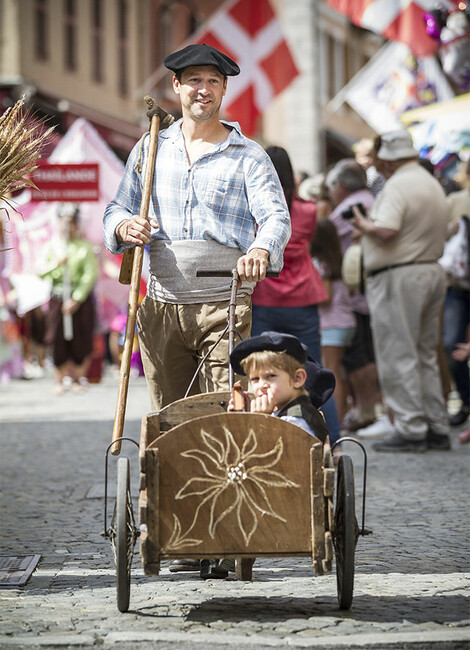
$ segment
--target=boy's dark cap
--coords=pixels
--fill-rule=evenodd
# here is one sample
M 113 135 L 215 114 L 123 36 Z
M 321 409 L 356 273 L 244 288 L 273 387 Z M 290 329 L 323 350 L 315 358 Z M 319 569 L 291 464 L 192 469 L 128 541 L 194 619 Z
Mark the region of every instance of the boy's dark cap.
M 167 56 L 164 60 L 164 66 L 176 73 L 181 70 L 190 66 L 205 66 L 210 65 L 215 66 L 223 76 L 235 76 L 240 73 L 240 69 L 236 62 L 229 57 L 213 47 L 205 44 L 191 44 L 184 48 Z
M 316 408 L 320 408 L 333 394 L 336 385 L 336 381 L 333 372 L 323 367 L 309 356 L 305 364 L 305 368 L 307 373 L 307 378 L 304 387 L 308 394 L 313 404 Z
M 308 350 L 306 346 L 300 342 L 298 338 L 292 335 L 271 331 L 267 331 L 258 336 L 243 340 L 235 346 L 230 356 L 230 362 L 234 371 L 239 374 L 246 375 L 241 365 L 241 361 L 254 352 L 267 350 L 281 352 L 283 351 L 290 355 L 303 364 L 306 362 L 308 355 Z
M 235 346 L 230 356 L 230 362 L 234 371 L 238 374 L 246 375 L 241 365 L 241 361 L 254 352 L 268 350 L 279 352 L 283 351 L 292 356 L 305 366 L 307 376 L 305 387 L 314 406 L 318 408 L 330 398 L 335 388 L 335 376 L 330 370 L 324 368 L 309 356 L 308 349 L 298 338 L 292 335 L 273 331 L 267 331 L 258 336 L 243 340 Z

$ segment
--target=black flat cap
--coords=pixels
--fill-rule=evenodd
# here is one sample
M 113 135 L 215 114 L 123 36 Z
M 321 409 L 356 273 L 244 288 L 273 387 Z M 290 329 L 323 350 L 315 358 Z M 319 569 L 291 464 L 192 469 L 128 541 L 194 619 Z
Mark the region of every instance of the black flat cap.
M 336 381 L 333 372 L 323 367 L 316 361 L 309 357 L 305 363 L 305 367 L 307 374 L 307 378 L 304 387 L 308 394 L 313 404 L 316 408 L 320 408 L 333 394 L 336 385 Z
M 211 46 L 204 44 L 191 44 L 184 48 L 167 56 L 164 60 L 164 66 L 176 73 L 177 72 L 189 66 L 204 66 L 211 65 L 216 67 L 224 76 L 235 76 L 240 73 L 240 69 L 236 62 L 226 55 Z
M 235 346 L 230 356 L 230 363 L 235 373 L 246 375 L 241 365 L 241 361 L 254 352 L 267 350 L 276 351 L 283 351 L 292 356 L 305 366 L 307 376 L 305 387 L 314 406 L 318 408 L 330 398 L 335 388 L 335 376 L 330 370 L 324 368 L 309 356 L 308 349 L 298 338 L 292 335 L 273 331 L 267 331 L 258 336 L 243 340 Z
M 283 351 L 295 358 L 303 365 L 308 357 L 308 349 L 298 338 L 292 335 L 273 331 L 267 331 L 259 335 L 242 341 L 235 346 L 230 356 L 230 362 L 235 372 L 244 376 L 245 374 L 240 362 L 254 352 L 267 350 L 281 352 Z

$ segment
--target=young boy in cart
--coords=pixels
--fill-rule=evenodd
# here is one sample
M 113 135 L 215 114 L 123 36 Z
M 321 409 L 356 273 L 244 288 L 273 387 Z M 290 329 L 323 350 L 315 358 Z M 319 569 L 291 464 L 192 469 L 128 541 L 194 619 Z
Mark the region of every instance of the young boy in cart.
M 248 376 L 254 399 L 250 399 L 248 394 L 240 390 L 243 398 L 243 410 L 251 412 L 270 414 L 296 424 L 324 443 L 328 434 L 328 428 L 319 409 L 334 391 L 335 381 L 333 373 L 309 358 L 307 348 L 296 336 L 272 331 L 241 341 L 233 350 L 230 356 L 230 362 L 235 373 Z M 228 407 L 228 411 L 235 411 L 236 407 L 233 398 Z
M 234 385 L 234 397 L 229 401 L 228 411 L 232 412 L 240 410 L 248 412 L 270 414 L 295 424 L 324 443 L 328 435 L 328 428 L 319 407 L 333 394 L 335 386 L 334 374 L 309 358 L 307 347 L 295 336 L 272 331 L 241 341 L 233 350 L 230 356 L 230 363 L 235 373 L 248 376 L 254 399 L 243 391 L 240 384 Z M 229 571 L 235 571 L 235 563 L 233 559 L 225 558 L 221 560 L 202 560 L 200 577 L 204 579 L 216 578 L 227 578 Z

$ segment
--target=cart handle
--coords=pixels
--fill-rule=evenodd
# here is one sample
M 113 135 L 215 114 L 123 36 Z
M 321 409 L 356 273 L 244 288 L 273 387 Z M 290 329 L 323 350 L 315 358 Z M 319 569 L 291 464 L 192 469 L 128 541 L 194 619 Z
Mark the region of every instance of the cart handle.
M 132 438 L 122 436 L 112 441 L 108 446 L 106 450 L 105 457 L 105 469 L 104 504 L 104 529 L 101 535 L 106 538 L 110 537 L 109 536 L 109 532 L 107 526 L 107 508 L 108 474 L 108 463 L 109 453 L 111 448 L 117 440 L 121 445 L 121 442 L 125 440 L 134 443 L 139 449 L 139 443 Z
M 207 359 L 228 331 L 229 337 L 229 356 L 234 348 L 235 334 L 242 338 L 235 325 L 236 296 L 238 287 L 239 277 L 236 269 L 229 270 L 225 269 L 200 269 L 196 271 L 196 277 L 231 277 L 231 294 L 228 313 L 228 322 L 226 327 L 212 347 L 206 353 L 200 362 L 188 387 L 184 397 L 188 396 L 193 385 L 199 373 L 201 368 Z M 233 371 L 229 363 L 229 390 L 233 390 Z M 270 271 L 266 273 L 266 277 L 279 277 L 279 272 Z
M 221 269 L 201 269 L 196 271 L 196 277 L 232 277 L 234 272 L 233 270 Z M 279 272 L 267 271 L 265 276 L 268 278 L 275 278 L 279 277 Z
M 365 511 L 366 493 L 367 471 L 367 454 L 364 446 L 361 442 L 356 439 L 352 437 L 342 437 L 337 440 L 331 447 L 331 452 L 332 454 L 336 446 L 345 442 L 352 442 L 358 445 L 362 449 L 364 460 L 363 490 L 362 501 L 362 526 L 359 532 L 360 535 L 364 536 L 372 534 L 373 530 L 365 528 Z

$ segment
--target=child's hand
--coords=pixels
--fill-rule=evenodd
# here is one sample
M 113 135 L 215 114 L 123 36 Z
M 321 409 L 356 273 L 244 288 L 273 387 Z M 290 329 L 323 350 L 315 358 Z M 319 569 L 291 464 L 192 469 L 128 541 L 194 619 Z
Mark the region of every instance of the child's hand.
M 236 382 L 233 386 L 231 399 L 230 399 L 227 410 L 230 412 L 250 411 L 250 400 L 248 394 L 244 392 L 240 383 L 241 382 Z
M 236 412 L 241 410 L 242 409 L 237 409 L 234 402 L 234 398 L 232 396 L 228 404 L 227 411 L 230 412 Z
M 271 390 L 268 389 L 267 393 L 256 397 L 251 401 L 250 410 L 252 412 L 270 414 L 274 411 L 276 406 Z

